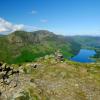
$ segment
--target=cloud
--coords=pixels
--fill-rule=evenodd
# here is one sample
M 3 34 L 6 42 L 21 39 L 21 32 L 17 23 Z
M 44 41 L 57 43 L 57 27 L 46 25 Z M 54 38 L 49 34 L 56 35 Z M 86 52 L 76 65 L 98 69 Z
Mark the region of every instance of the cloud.
M 7 30 L 5 28 L 1 28 L 0 31 L 1 32 L 3 32 Z
M 0 18 L 0 32 L 12 32 L 17 30 L 21 30 L 24 29 L 24 25 L 22 24 L 12 24 L 12 23 L 7 21 L 2 18 Z
M 28 25 L 20 24 L 14 24 L 2 18 L 0 18 L 0 33 L 6 34 L 12 32 L 16 31 L 17 30 L 21 30 L 32 31 L 37 29 L 39 28 L 32 25 Z
M 34 14 L 32 15 L 37 14 L 37 11 L 36 10 L 32 10 L 31 14 Z
M 47 19 L 43 19 L 41 20 L 40 21 L 40 22 L 45 23 L 49 22 L 48 21 Z

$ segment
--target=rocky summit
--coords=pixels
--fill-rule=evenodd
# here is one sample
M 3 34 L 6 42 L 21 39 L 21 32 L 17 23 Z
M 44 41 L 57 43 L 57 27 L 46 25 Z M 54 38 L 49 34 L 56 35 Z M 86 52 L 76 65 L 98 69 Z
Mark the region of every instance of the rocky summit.
M 19 65 L 17 64 L 10 64 L 12 65 L 4 64 L 5 63 L 0 64 L 0 83 L 0 100 L 100 100 L 100 63 L 93 64 L 95 63 L 88 64 L 84 64 L 78 63 L 63 59 L 59 60 L 56 59 L 55 55 L 47 55 L 44 57 L 42 57 L 37 60 L 37 61 L 29 63 L 24 63 Z M 6 74 L 8 76 L 7 79 L 9 80 L 9 84 L 2 83 L 5 81 L 5 78 L 4 81 L 2 79 L 4 76 Z M 11 69 L 8 72 L 3 69 L 7 68 Z M 15 70 L 15 73 L 14 74 L 10 74 L 8 73 L 13 73 Z M 3 74 L 1 73 L 5 73 L 5 74 Z

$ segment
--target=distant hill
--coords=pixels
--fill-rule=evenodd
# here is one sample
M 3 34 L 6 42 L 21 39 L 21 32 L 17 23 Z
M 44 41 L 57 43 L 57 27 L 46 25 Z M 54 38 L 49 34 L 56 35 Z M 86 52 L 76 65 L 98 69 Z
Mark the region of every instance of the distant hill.
M 21 31 L 16 31 L 6 36 L 1 36 L 0 39 L 0 61 L 6 62 L 9 63 L 18 63 L 29 62 L 34 60 L 39 57 L 49 54 L 53 53 L 57 50 L 59 49 L 64 55 L 64 56 L 68 58 L 72 56 L 78 52 L 80 48 L 80 45 L 73 40 L 72 37 L 66 37 L 54 34 L 54 33 L 44 30 L 40 30 L 38 31 L 31 32 Z
M 6 35 L 0 34 L 0 38 L 1 36 L 5 36 Z
M 75 42 L 81 45 L 81 49 L 82 48 L 92 49 L 96 51 L 96 55 L 94 56 L 96 59 L 97 62 L 99 60 L 100 62 L 100 36 L 74 36 L 72 37 Z
M 88 49 L 88 47 L 92 48 L 90 47 L 95 48 L 100 48 L 100 37 L 98 36 L 73 36 L 73 38 L 72 36 L 73 40 L 80 44 L 82 47 L 87 47 Z

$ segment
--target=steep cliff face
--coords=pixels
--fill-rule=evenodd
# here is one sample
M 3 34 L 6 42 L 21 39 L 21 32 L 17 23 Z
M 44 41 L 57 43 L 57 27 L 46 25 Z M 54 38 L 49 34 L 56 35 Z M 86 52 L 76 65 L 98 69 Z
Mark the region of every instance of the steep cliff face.
M 42 30 L 38 31 L 32 32 L 19 31 L 16 31 L 10 34 L 5 36 L 1 36 L 0 39 L 0 60 L 8 63 L 16 63 L 29 62 L 34 60 L 39 57 L 44 56 L 44 55 L 53 53 L 57 50 L 60 49 L 65 56 L 66 58 L 70 57 L 75 54 L 76 51 L 77 53 L 80 48 L 80 45 L 73 40 L 74 39 L 67 37 L 69 38 L 67 38 L 63 36 L 56 35 L 53 33 L 48 31 Z

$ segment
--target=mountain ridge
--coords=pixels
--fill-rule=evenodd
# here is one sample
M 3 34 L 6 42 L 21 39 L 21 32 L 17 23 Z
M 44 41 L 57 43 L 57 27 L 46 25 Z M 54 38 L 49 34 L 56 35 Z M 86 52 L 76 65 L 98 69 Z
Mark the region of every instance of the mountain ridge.
M 0 51 L 0 60 L 5 62 L 7 61 L 9 63 L 18 63 L 32 61 L 41 56 L 45 56 L 44 55 L 53 53 L 57 50 L 60 49 L 62 52 L 67 58 L 72 56 L 77 52 L 78 52 L 80 45 L 74 41 L 73 40 L 73 39 L 69 37 L 65 37 L 60 35 L 57 35 L 52 32 L 51 32 L 44 30 L 39 30 L 37 31 L 32 32 L 20 31 L 16 31 L 8 35 L 0 37 L 0 44 L 1 42 L 0 46 L 1 50 Z

